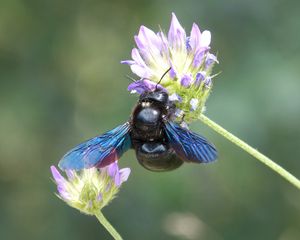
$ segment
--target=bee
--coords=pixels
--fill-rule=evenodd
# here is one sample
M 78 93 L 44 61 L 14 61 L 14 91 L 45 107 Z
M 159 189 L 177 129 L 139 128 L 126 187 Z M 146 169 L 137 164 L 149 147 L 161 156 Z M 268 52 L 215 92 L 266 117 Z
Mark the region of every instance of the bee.
M 181 166 L 184 162 L 203 163 L 208 163 L 217 159 L 217 151 L 213 144 L 209 142 L 203 137 L 181 126 L 173 120 L 172 114 L 174 114 L 175 106 L 173 102 L 169 101 L 169 96 L 167 92 L 162 89 L 155 88 L 155 90 L 147 90 L 141 94 L 137 103 L 130 117 L 129 121 L 101 135 L 90 139 L 80 144 L 65 154 L 59 162 L 59 167 L 64 170 L 69 169 L 77 170 L 94 167 L 101 168 L 110 164 L 121 157 L 123 153 L 130 149 L 134 149 L 139 163 L 145 168 L 151 171 L 161 172 L 173 170 Z

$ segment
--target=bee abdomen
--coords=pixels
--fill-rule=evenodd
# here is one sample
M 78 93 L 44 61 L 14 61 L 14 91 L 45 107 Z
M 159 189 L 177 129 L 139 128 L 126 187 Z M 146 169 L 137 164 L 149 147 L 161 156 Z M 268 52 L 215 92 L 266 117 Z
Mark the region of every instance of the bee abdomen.
M 153 171 L 168 171 L 173 170 L 177 168 L 183 164 L 183 162 L 175 153 L 173 149 L 169 147 L 167 143 L 157 142 L 146 142 L 140 144 L 136 146 L 136 156 L 140 164 L 147 169 Z

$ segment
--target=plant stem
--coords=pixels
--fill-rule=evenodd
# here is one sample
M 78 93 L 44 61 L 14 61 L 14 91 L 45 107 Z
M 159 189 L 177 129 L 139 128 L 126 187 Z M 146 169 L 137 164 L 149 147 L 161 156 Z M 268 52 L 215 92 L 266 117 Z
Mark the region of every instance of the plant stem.
M 120 235 L 109 222 L 105 217 L 101 211 L 100 211 L 96 213 L 95 214 L 96 218 L 98 219 L 101 224 L 102 224 L 115 240 L 122 240 L 122 237 Z
M 299 179 L 298 179 L 283 168 L 261 153 L 243 141 L 232 134 L 216 123 L 209 119 L 209 118 L 202 114 L 198 118 L 204 123 L 210 127 L 215 131 L 227 139 L 241 148 L 260 161 L 279 174 L 288 181 L 299 189 L 300 189 L 300 183 Z

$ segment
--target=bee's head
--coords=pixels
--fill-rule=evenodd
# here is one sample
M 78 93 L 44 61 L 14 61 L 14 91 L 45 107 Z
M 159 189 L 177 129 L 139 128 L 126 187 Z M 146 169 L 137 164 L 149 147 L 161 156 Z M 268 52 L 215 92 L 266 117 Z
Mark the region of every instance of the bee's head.
M 162 90 L 158 89 L 154 90 L 156 91 L 146 91 L 140 95 L 139 101 L 141 102 L 146 101 L 151 101 L 158 102 L 163 104 L 167 104 L 168 100 L 168 93 Z
M 166 105 L 168 102 L 168 98 L 169 98 L 168 94 L 164 88 L 160 85 L 160 83 L 164 77 L 171 69 L 171 67 L 165 71 L 158 82 L 156 83 L 155 90 L 146 91 L 141 94 L 139 100 L 140 102 L 147 101 L 149 102 L 150 101 L 161 103 L 161 104 Z M 151 89 L 150 87 L 149 89 Z

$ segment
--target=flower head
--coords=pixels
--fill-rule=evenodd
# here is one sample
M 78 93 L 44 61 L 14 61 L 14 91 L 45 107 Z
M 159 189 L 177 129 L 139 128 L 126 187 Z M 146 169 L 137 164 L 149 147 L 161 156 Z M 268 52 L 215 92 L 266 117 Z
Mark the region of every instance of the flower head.
M 58 196 L 69 205 L 87 214 L 93 215 L 98 212 L 112 200 L 117 194 L 122 183 L 126 181 L 130 174 L 130 169 L 128 168 L 119 169 L 117 162 L 115 162 L 106 167 L 99 169 L 95 168 L 85 169 L 80 172 L 78 172 L 71 170 L 66 170 L 67 179 L 61 175 L 55 166 L 51 166 L 52 175 L 56 184 L 57 184 Z
M 150 91 L 155 89 L 157 83 L 160 82 L 160 86 L 168 92 L 170 97 L 170 101 L 174 100 L 176 107 L 184 112 L 185 121 L 189 122 L 197 118 L 204 110 L 204 105 L 212 87 L 212 80 L 211 73 L 214 63 L 218 63 L 216 56 L 209 52 L 210 48 L 211 36 L 210 32 L 206 30 L 201 32 L 197 24 L 194 23 L 188 37 L 184 29 L 180 24 L 174 13 L 172 13 L 172 18 L 167 37 L 161 30 L 157 34 L 145 26 L 141 26 L 138 34 L 134 38 L 137 47 L 132 49 L 131 56 L 133 60 L 127 60 L 120 62 L 130 66 L 132 72 L 141 78 L 140 80 L 130 84 L 128 88 L 131 92 L 140 94 L 146 91 Z M 168 69 L 170 69 L 168 73 L 160 80 L 161 78 Z

